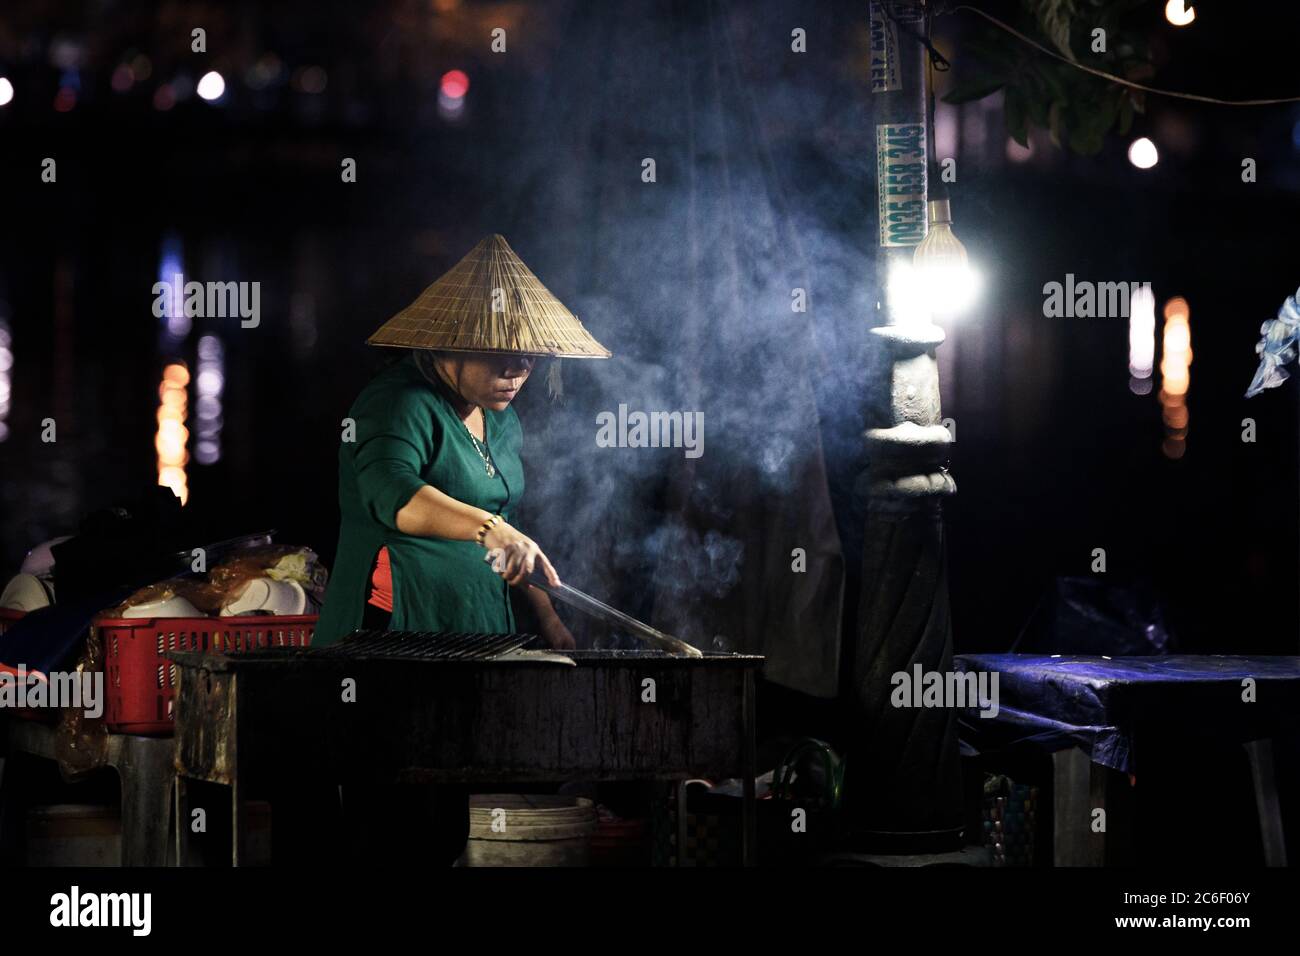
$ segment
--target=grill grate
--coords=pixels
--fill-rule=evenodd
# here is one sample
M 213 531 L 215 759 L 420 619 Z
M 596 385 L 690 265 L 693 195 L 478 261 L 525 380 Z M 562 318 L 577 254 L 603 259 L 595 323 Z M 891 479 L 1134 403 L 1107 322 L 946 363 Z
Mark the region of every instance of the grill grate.
M 363 630 L 353 632 L 337 644 L 312 652 L 319 655 L 352 658 L 388 658 L 441 661 L 455 660 L 466 661 L 479 661 L 490 660 L 518 649 L 535 640 L 534 635 L 516 634 Z

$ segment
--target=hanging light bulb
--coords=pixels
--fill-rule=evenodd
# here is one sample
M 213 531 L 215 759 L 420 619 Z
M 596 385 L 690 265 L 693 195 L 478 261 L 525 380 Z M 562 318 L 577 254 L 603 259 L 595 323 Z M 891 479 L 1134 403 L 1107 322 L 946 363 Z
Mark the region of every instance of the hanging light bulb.
M 953 316 L 965 311 L 974 302 L 979 286 L 978 273 L 971 266 L 964 246 L 953 232 L 950 202 L 946 197 L 930 200 L 928 204 L 929 223 L 927 233 L 914 251 L 913 264 L 920 287 L 924 292 L 931 314 L 938 316 Z
M 911 286 L 921 306 L 933 318 L 953 317 L 965 311 L 974 302 L 979 286 L 978 274 L 970 265 L 965 248 L 953 233 L 951 209 L 946 182 L 940 168 L 935 143 L 935 109 L 934 62 L 932 58 L 926 73 L 926 127 L 929 149 L 927 169 L 928 213 L 928 227 L 925 235 L 915 248 L 910 272 Z M 925 36 L 929 37 L 929 20 Z

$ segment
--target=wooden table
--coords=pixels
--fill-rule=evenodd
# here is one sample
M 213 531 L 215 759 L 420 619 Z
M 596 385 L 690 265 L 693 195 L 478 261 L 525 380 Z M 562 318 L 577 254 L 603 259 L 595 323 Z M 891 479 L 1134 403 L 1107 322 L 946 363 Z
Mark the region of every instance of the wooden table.
M 189 827 L 192 781 L 228 786 L 233 817 L 232 861 L 247 860 L 248 828 L 241 805 L 265 794 L 277 774 L 340 783 L 350 780 L 459 783 L 648 780 L 739 777 L 743 780 L 742 839 L 744 862 L 753 863 L 755 836 L 754 677 L 763 657 L 713 653 L 701 659 L 675 658 L 657 652 L 571 651 L 576 667 L 531 661 L 447 662 L 341 658 L 303 650 L 248 653 L 230 656 L 176 652 L 168 655 L 178 664 L 180 683 L 175 709 L 178 804 L 178 860 L 183 866 L 193 849 Z
M 1140 745 L 1156 750 L 1167 739 L 1241 744 L 1249 759 L 1265 865 L 1286 867 L 1288 859 L 1273 763 L 1273 737 L 1300 725 L 1300 656 L 1175 655 L 1140 657 L 1108 657 L 1077 655 L 966 654 L 954 658 L 958 671 L 999 674 L 1000 713 L 987 720 L 971 709 L 962 720 L 964 738 L 976 748 L 990 752 L 1030 749 L 1054 754 L 1055 861 L 1057 865 L 1132 865 L 1132 835 L 1136 827 L 1129 773 L 1141 774 L 1137 758 Z M 1099 830 L 1090 825 L 1096 810 L 1105 810 L 1107 826 Z

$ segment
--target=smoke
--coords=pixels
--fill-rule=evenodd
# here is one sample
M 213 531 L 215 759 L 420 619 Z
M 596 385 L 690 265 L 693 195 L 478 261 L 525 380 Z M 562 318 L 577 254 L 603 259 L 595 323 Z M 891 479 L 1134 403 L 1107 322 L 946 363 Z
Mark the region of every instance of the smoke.
M 830 496 L 848 502 L 853 474 L 860 469 L 865 384 L 871 372 L 866 330 L 874 322 L 872 137 L 862 110 L 866 80 L 845 72 L 859 38 L 842 23 L 866 24 L 857 5 L 837 19 L 833 3 L 793 20 L 783 4 L 672 3 L 575 4 L 549 66 L 509 112 L 515 118 L 494 162 L 502 193 L 485 226 L 503 232 L 526 262 L 615 356 L 612 360 L 563 360 L 564 402 L 550 403 L 540 379 L 516 403 L 526 431 L 524 529 L 541 543 L 564 579 L 640 616 L 662 619 L 673 606 L 703 615 L 736 613 L 736 599 L 781 601 L 786 583 L 772 578 L 773 556 L 818 547 L 838 561 L 839 542 L 811 540 L 812 516 L 829 509 Z M 599 448 L 595 441 L 598 413 L 628 410 L 703 412 L 705 455 L 689 460 L 680 448 Z M 792 53 L 789 32 L 796 26 L 808 31 L 809 53 Z
M 722 598 L 738 583 L 743 557 L 741 543 L 736 539 L 714 530 L 709 530 L 703 533 L 684 525 L 680 520 L 672 519 L 669 523 L 653 532 L 642 541 L 643 546 L 656 555 L 664 550 L 683 556 L 685 573 L 665 579 L 661 586 L 673 600 L 698 596 Z

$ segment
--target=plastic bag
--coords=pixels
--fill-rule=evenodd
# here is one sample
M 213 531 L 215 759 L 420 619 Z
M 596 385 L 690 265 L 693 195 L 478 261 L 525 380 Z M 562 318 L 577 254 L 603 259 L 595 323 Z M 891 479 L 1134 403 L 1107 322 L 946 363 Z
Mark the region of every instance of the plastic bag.
M 1168 654 L 1175 649 L 1175 641 L 1167 625 L 1163 604 L 1154 592 L 1145 586 L 1102 581 L 1097 578 L 1061 577 L 1054 582 L 1051 591 L 1042 599 L 1011 649 L 1014 653 L 1137 656 Z
M 224 605 L 238 598 L 252 580 L 262 578 L 298 582 L 316 607 L 323 603 L 329 573 L 315 553 L 309 547 L 286 545 L 268 545 L 245 549 L 210 569 L 207 577 L 179 577 L 155 583 L 139 589 L 122 603 L 108 612 L 112 616 L 121 616 L 126 609 L 144 603 L 164 600 L 173 596 L 183 597 L 205 615 L 218 615 Z
M 121 617 L 127 609 L 142 604 L 164 600 L 176 596 L 186 599 L 204 615 L 217 614 L 225 594 L 208 580 L 197 578 L 175 578 L 149 585 L 139 589 L 119 605 L 109 610 L 106 614 L 111 617 Z
M 247 550 L 209 570 L 209 582 L 222 594 L 217 607 L 226 600 L 236 598 L 252 579 L 266 577 L 282 581 L 291 580 L 297 582 L 317 604 L 323 603 L 329 573 L 314 552 L 305 546 L 273 545 Z
M 55 756 L 61 773 L 65 779 L 71 780 L 105 765 L 108 758 L 108 734 L 105 712 L 96 718 L 86 717 L 84 708 L 65 707 L 61 711 L 55 742 Z M 96 628 L 92 627 L 75 668 L 79 681 L 83 674 L 104 673 L 103 647 Z M 98 704 L 106 708 L 107 685 L 106 677 L 100 687 L 101 697 Z

